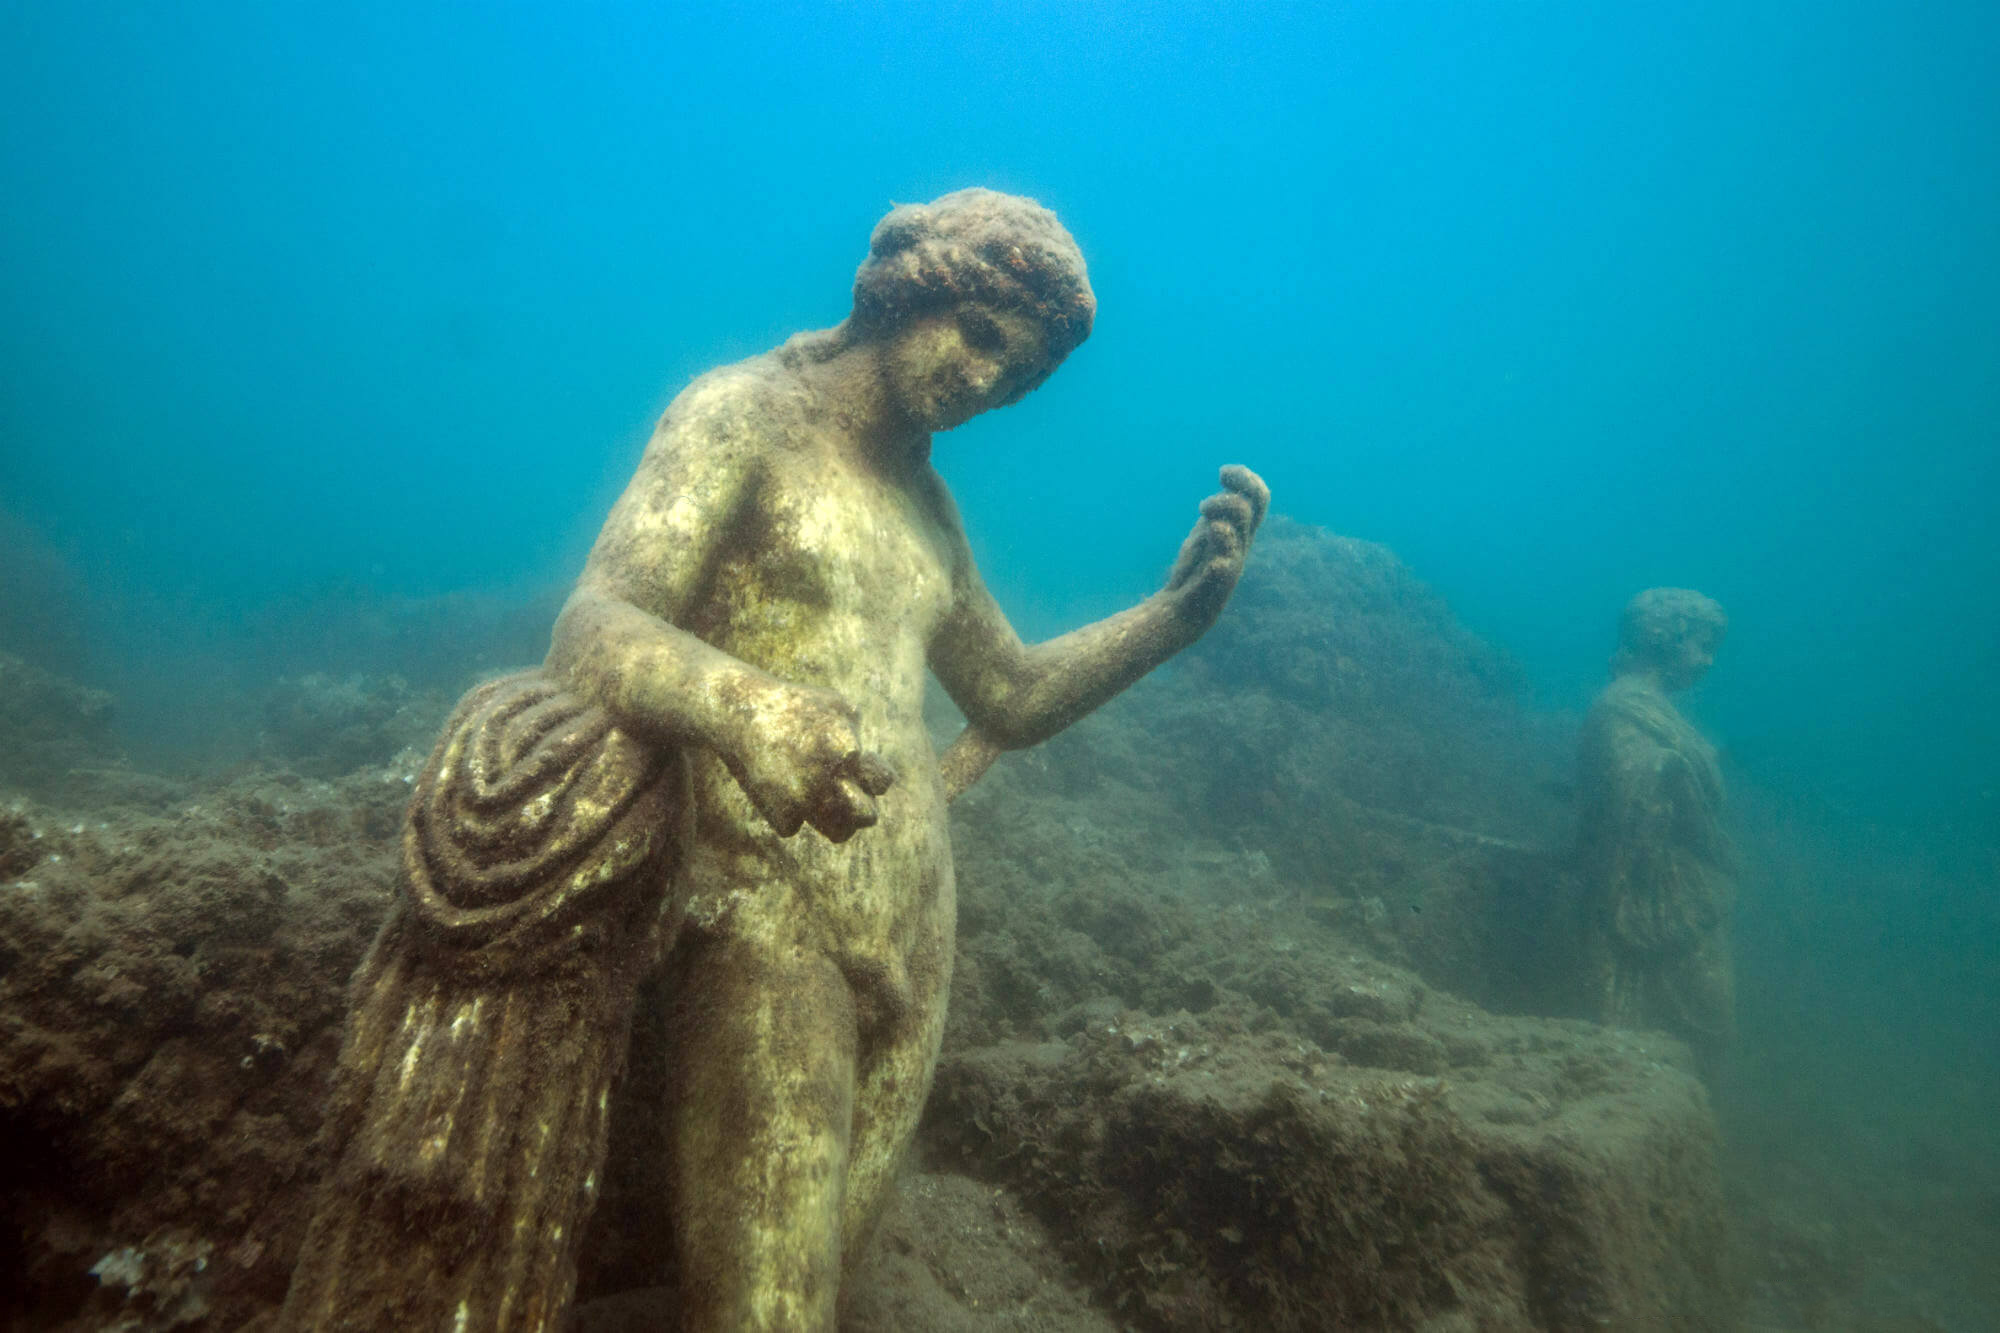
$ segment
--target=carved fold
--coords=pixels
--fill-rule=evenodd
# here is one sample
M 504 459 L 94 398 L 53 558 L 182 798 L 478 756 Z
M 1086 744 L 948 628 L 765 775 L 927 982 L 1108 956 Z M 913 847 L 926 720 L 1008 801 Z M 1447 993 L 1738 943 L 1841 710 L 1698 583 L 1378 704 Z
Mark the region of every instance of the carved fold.
M 351 1009 L 326 1130 L 335 1157 L 280 1320 L 286 1330 L 390 1328 L 478 1333 L 561 1328 L 573 1294 L 577 1247 L 595 1200 L 608 1129 L 605 1105 L 623 1066 L 637 986 L 680 919 L 677 872 L 692 832 L 686 766 L 679 756 L 646 748 L 541 673 L 521 673 L 473 689 L 454 713 L 414 791 L 404 834 L 402 892 L 353 982 Z

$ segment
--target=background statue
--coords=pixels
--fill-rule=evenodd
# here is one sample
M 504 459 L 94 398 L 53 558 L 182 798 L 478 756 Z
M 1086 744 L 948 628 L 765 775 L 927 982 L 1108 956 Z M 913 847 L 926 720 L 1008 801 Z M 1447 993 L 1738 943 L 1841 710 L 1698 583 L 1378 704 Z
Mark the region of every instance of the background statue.
M 860 1254 L 925 1102 L 942 1033 L 954 947 L 955 895 L 945 803 L 1000 750 L 1032 745 L 1067 726 L 1199 637 L 1223 610 L 1268 504 L 1268 490 L 1247 468 L 1227 467 L 1159 593 L 1130 610 L 1042 645 L 1024 646 L 982 583 L 947 487 L 930 464 L 932 436 L 1037 388 L 1090 332 L 1095 305 L 1080 252 L 1053 214 L 1027 199 L 970 189 L 891 212 L 875 229 L 848 321 L 700 378 L 670 404 L 558 622 L 544 669 L 482 687 L 461 706 L 420 784 L 406 835 L 404 893 L 358 979 L 335 1103 L 339 1157 L 287 1302 L 287 1326 L 481 1330 L 560 1326 L 574 1285 L 575 1247 L 600 1181 L 608 1088 L 620 1071 L 639 975 L 664 958 L 672 1233 L 683 1328 L 829 1329 L 844 1272 Z M 941 768 L 920 717 L 927 666 L 971 724 Z
M 1733 1028 L 1733 975 L 1731 959 L 1732 855 L 1722 821 L 1724 792 L 1715 750 L 1675 707 L 1669 696 L 1696 683 L 1710 667 L 1727 625 L 1721 606 L 1706 596 L 1684 589 L 1654 588 L 1638 594 L 1623 611 L 1612 682 L 1596 700 L 1585 723 L 1580 750 L 1580 853 L 1589 998 L 1600 1021 L 1615 1026 L 1664 1029 L 1688 1041 L 1711 1074 Z

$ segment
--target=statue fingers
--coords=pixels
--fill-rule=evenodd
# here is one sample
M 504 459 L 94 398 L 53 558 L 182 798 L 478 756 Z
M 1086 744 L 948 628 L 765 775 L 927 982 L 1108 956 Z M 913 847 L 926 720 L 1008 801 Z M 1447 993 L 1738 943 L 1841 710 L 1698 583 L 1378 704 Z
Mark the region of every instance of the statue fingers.
M 1200 508 L 1205 523 L 1204 532 L 1209 544 L 1208 558 L 1240 558 L 1255 527 L 1255 514 L 1249 499 L 1237 493 L 1231 492 L 1208 497 Z
M 810 769 L 775 747 L 746 762 L 725 758 L 733 775 L 755 809 L 779 836 L 788 838 L 797 834 L 811 816 L 817 802 Z
M 848 760 L 844 767 L 857 785 L 870 796 L 879 796 L 885 793 L 895 784 L 898 775 L 894 767 L 878 752 L 857 750 Z
M 810 822 L 829 840 L 838 843 L 846 841 L 861 829 L 873 826 L 878 821 L 878 810 L 872 795 L 853 779 L 840 776 L 826 788 Z
M 781 837 L 789 838 L 797 834 L 806 822 L 808 805 L 788 794 L 770 790 L 761 791 L 745 788 L 753 804 L 771 827 Z
M 1203 516 L 1212 520 L 1225 520 L 1246 525 L 1254 519 L 1254 511 L 1248 498 L 1232 490 L 1208 496 L 1201 504 L 1200 511 Z
M 1258 474 L 1243 465 L 1225 465 L 1220 471 L 1220 481 L 1229 491 L 1243 496 L 1250 506 L 1251 514 L 1250 528 L 1253 532 L 1260 525 L 1268 510 L 1270 502 L 1270 489 Z

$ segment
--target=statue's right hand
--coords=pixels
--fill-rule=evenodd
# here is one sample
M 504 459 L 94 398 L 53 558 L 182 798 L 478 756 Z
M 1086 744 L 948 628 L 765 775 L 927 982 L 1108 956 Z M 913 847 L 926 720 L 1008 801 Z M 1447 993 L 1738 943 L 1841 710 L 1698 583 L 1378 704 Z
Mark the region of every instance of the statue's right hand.
M 766 700 L 746 746 L 731 766 L 749 798 L 773 829 L 783 837 L 794 836 L 807 821 L 833 842 L 842 842 L 877 821 L 875 799 L 894 783 L 895 772 L 882 757 L 860 749 L 857 712 L 838 694 L 826 689 L 788 685 Z

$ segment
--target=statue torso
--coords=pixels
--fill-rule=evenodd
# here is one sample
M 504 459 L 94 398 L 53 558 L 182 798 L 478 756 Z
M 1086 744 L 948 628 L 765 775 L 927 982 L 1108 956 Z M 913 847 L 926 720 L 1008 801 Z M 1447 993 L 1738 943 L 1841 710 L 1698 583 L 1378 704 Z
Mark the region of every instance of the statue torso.
M 922 715 L 928 643 L 950 606 L 952 545 L 938 508 L 940 484 L 925 462 L 903 477 L 883 474 L 808 391 L 786 392 L 782 378 L 766 374 L 754 381 L 757 400 L 741 415 L 746 429 L 762 433 L 752 490 L 682 626 L 713 645 L 788 682 L 834 689 L 858 711 L 860 744 L 891 762 L 898 780 L 879 800 L 879 823 L 836 845 L 809 829 L 784 840 L 771 831 L 715 755 L 694 755 L 697 821 L 691 917 L 696 925 L 790 937 L 842 956 L 895 957 L 906 953 L 922 925 L 951 904 L 951 864 L 943 793 Z

